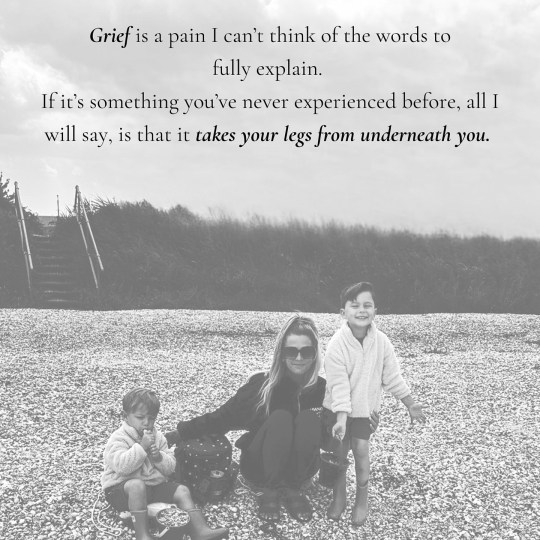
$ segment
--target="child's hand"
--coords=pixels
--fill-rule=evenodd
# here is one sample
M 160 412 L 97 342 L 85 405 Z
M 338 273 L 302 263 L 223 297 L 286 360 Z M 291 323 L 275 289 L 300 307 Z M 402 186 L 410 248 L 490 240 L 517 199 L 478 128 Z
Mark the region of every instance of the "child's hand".
M 426 417 L 424 413 L 420 404 L 414 401 L 408 408 L 411 420 L 411 424 L 412 426 L 415 420 L 423 424 L 426 422 Z
M 144 450 L 148 451 L 151 445 L 155 443 L 154 435 L 151 431 L 147 431 L 145 430 L 141 439 L 140 443 Z
M 156 445 L 153 442 L 149 448 L 149 454 L 152 460 L 157 462 L 161 461 L 162 457 L 161 453 Z
M 332 431 L 332 436 L 336 439 L 342 441 L 345 435 L 346 431 L 346 417 L 344 418 L 338 418 L 335 425 L 333 426 Z

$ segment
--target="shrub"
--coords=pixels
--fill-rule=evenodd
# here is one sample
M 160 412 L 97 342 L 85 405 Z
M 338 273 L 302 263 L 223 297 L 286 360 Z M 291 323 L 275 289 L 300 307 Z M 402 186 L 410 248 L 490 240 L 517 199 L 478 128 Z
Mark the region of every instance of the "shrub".
M 446 234 L 420 235 L 404 231 L 382 231 L 361 226 L 345 226 L 333 222 L 316 225 L 295 220 L 279 223 L 257 216 L 243 222 L 223 215 L 202 219 L 180 205 L 168 211 L 156 209 L 147 202 L 121 203 L 101 200 L 88 205 L 90 218 L 106 270 L 103 283 L 102 307 L 109 308 L 175 307 L 207 309 L 337 311 L 341 287 L 356 281 L 371 280 L 378 291 L 378 305 L 380 313 L 475 312 L 513 312 L 540 313 L 540 241 L 517 239 L 505 241 L 490 237 L 463 238 Z

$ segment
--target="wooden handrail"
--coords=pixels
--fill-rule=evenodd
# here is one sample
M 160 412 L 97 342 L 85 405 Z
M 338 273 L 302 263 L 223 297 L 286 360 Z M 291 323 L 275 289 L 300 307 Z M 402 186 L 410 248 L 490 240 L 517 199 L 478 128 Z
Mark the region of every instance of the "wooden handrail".
M 31 273 L 33 270 L 33 264 L 30 246 L 28 238 L 24 214 L 23 208 L 21 202 L 19 190 L 18 186 L 18 182 L 14 182 L 15 194 L 15 208 L 21 240 L 21 244 L 25 260 L 29 293 L 32 294 L 32 280 Z
M 80 191 L 79 186 L 75 186 L 75 192 L 74 213 L 80 228 L 81 233 L 85 249 L 87 254 L 95 285 L 98 290 L 99 288 L 99 281 L 98 276 L 93 258 L 89 248 L 89 240 L 93 250 L 93 254 L 97 261 L 99 271 L 103 272 L 104 268 L 101 259 L 94 237 L 90 223 L 85 209 L 85 205 Z

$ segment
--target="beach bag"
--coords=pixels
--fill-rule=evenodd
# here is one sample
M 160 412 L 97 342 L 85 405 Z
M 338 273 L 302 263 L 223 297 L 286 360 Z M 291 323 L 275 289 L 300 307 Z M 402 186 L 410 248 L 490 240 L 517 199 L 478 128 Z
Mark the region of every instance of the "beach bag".
M 175 480 L 189 487 L 193 497 L 201 504 L 212 503 L 220 501 L 233 489 L 238 470 L 232 464 L 232 445 L 225 435 L 213 435 L 194 439 L 183 440 L 177 443 L 175 451 L 176 462 Z

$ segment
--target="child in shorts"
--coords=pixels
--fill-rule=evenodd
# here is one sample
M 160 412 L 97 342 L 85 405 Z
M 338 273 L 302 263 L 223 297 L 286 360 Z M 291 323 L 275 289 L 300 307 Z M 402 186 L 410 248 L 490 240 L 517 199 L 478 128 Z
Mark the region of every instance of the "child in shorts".
M 370 466 L 369 455 L 369 439 L 372 431 L 369 418 L 372 412 L 379 410 L 382 389 L 391 393 L 407 407 L 411 420 L 425 423 L 426 419 L 421 405 L 412 398 L 410 390 L 402 376 L 393 346 L 387 336 L 377 329 L 373 321 L 376 313 L 373 286 L 367 282 L 360 282 L 344 289 L 341 294 L 341 315 L 344 320 L 343 324 L 331 339 L 327 347 L 324 363 L 327 382 L 323 413 L 330 423 L 333 437 L 341 441 L 341 461 L 346 463 L 346 457 L 351 447 L 355 460 L 356 482 L 356 497 L 351 518 L 353 526 L 360 526 L 366 521 L 368 513 L 367 499 Z M 331 519 L 338 521 L 346 506 L 346 469 L 339 474 L 333 489 L 333 498 L 326 515 Z
M 101 483 L 107 501 L 118 511 L 128 510 L 132 514 L 136 540 L 150 540 L 154 537 L 149 534 L 147 504 L 154 502 L 174 503 L 180 508 L 189 512 L 190 520 L 188 532 L 193 540 L 215 540 L 228 537 L 228 528 L 210 529 L 206 523 L 200 509 L 196 508 L 189 490 L 186 486 L 167 480 L 175 470 L 176 460 L 166 441 L 165 437 L 154 425 L 160 406 L 160 402 L 154 391 L 146 388 L 137 388 L 128 392 L 123 399 L 123 424 L 109 438 L 104 451 L 104 471 L 101 477 Z

